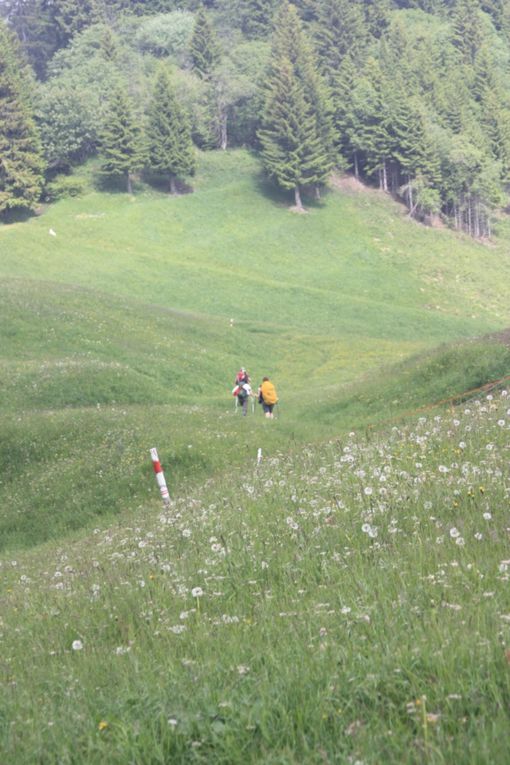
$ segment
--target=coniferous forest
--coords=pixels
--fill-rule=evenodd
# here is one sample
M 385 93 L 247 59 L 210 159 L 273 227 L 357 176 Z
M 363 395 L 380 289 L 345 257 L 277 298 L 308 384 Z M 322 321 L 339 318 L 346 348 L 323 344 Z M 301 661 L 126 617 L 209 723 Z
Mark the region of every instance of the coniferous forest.
M 97 182 L 131 190 L 136 173 L 174 193 L 191 186 L 196 165 L 195 146 L 205 151 L 243 145 L 259 154 L 268 176 L 285 191 L 298 209 L 320 193 L 332 171 L 346 171 L 402 200 L 411 216 L 423 222 L 439 219 L 476 237 L 490 236 L 493 214 L 505 206 L 510 178 L 510 5 L 506 0 L 297 0 L 295 4 L 271 0 L 0 0 L 0 193 L 0 216 L 12 209 L 30 209 L 72 188 L 72 170 L 91 158 L 97 157 Z

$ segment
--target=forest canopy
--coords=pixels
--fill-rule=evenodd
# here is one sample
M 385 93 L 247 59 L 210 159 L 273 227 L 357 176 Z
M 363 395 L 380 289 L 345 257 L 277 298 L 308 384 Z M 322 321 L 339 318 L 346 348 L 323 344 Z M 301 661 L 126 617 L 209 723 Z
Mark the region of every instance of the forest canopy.
M 133 173 L 164 176 L 172 194 L 195 171 L 194 145 L 204 150 L 243 146 L 259 153 L 268 175 L 301 205 L 301 194 L 318 194 L 332 170 L 348 171 L 402 200 L 412 217 L 427 221 L 437 215 L 474 236 L 490 236 L 493 213 L 505 205 L 510 173 L 510 5 L 504 0 L 301 0 L 293 4 L 263 0 L 0 0 L 0 214 L 11 207 L 33 208 L 46 184 L 92 157 L 99 157 L 102 182 L 119 180 L 130 190 Z

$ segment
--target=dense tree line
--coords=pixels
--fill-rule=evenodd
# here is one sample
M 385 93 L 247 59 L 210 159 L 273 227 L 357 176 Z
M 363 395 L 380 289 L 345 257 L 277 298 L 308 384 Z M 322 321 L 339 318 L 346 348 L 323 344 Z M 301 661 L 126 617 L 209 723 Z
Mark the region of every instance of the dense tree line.
M 99 154 L 101 178 L 119 180 L 130 190 L 133 173 L 143 171 L 174 193 L 195 170 L 194 144 L 205 150 L 243 144 L 259 152 L 268 175 L 281 187 L 292 192 L 296 207 L 302 207 L 302 194 L 318 194 L 333 169 L 347 170 L 401 199 L 415 218 L 426 219 L 440 214 L 474 236 L 490 235 L 493 212 L 504 204 L 510 177 L 510 4 L 505 0 L 296 0 L 294 5 L 275 0 L 0 0 L 0 105 L 0 212 L 10 207 L 35 205 L 44 180 Z

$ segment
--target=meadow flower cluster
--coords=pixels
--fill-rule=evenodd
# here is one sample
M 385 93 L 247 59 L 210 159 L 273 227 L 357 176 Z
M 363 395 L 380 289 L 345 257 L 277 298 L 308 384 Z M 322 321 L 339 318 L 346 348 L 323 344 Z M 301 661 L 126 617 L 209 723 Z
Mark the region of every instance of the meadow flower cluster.
M 510 621 L 508 590 L 510 575 L 510 397 L 503 391 L 441 414 L 425 416 L 408 425 L 396 425 L 386 433 L 350 433 L 320 447 L 310 446 L 295 454 L 278 453 L 258 463 L 255 448 L 252 469 L 211 481 L 191 495 L 176 497 L 162 513 L 154 505 L 127 524 L 99 530 L 72 544 L 1 561 L 3 603 L 0 631 L 5 696 L 0 709 L 10 722 L 3 739 L 4 751 L 12 753 L 27 722 L 57 759 L 63 753 L 48 721 L 57 721 L 61 729 L 112 762 L 143 761 L 152 744 L 175 762 L 260 761 L 263 752 L 279 749 L 295 752 L 299 762 L 466 761 L 466 741 L 474 752 L 491 752 L 492 761 L 503 761 L 508 720 Z M 36 746 L 31 735 L 24 747 Z M 149 725 L 150 737 L 140 734 Z

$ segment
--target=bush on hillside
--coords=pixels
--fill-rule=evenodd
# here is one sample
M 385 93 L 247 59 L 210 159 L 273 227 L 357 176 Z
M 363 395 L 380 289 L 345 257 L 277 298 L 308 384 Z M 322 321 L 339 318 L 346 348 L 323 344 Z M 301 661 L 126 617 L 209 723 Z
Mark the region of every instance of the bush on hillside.
M 58 176 L 46 185 L 44 193 L 44 200 L 50 202 L 69 197 L 76 197 L 85 193 L 87 184 L 84 178 L 73 176 Z

